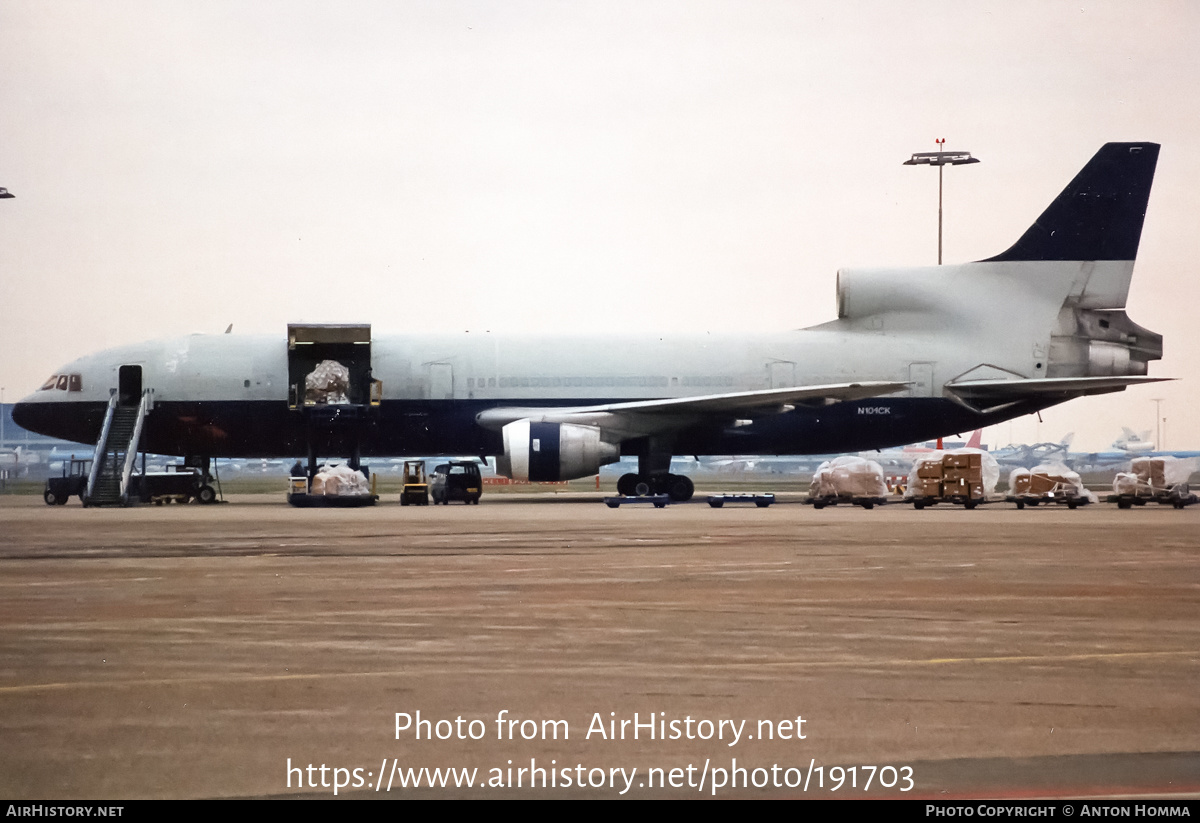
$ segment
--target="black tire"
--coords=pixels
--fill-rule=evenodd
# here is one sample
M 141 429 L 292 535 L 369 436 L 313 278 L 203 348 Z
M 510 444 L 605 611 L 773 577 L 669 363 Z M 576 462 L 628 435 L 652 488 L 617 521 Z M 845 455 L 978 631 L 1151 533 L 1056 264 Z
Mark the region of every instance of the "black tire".
M 685 502 L 691 499 L 694 494 L 694 484 L 688 477 L 681 475 L 670 475 L 669 477 L 667 493 L 673 502 Z
M 50 488 L 45 489 L 43 494 L 44 502 L 48 505 L 65 505 L 67 501 L 67 497 L 65 496 L 56 495 Z
M 925 503 L 921 501 L 914 500 L 913 505 L 916 510 L 921 510 L 925 507 Z
M 633 494 L 636 496 L 643 497 L 651 494 L 651 487 L 648 482 L 639 480 L 634 487 Z
M 871 510 L 874 506 L 873 502 L 866 501 L 859 504 L 866 510 Z
M 216 503 L 216 491 L 209 485 L 205 484 L 200 486 L 196 493 L 195 497 L 198 502 L 206 505 Z
M 1119 500 L 1117 504 L 1119 509 L 1130 509 L 1132 505 L 1129 501 L 1125 500 Z
M 619 478 L 617 484 L 617 493 L 623 496 L 631 496 L 635 494 L 635 489 L 639 479 L 637 474 L 633 473 L 626 473 Z
M 1022 501 L 1018 500 L 1017 502 L 1016 500 L 1016 506 L 1018 510 L 1023 510 L 1026 504 Z

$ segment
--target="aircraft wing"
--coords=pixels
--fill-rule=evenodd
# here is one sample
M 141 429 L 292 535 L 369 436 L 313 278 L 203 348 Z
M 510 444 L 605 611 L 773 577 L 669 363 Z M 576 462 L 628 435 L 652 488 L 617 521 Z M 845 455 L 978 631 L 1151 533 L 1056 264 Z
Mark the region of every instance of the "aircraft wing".
M 945 388 L 966 401 L 981 400 L 995 402 L 1015 401 L 1032 397 L 1067 396 L 1079 396 L 1119 391 L 1129 386 L 1175 379 L 1143 376 L 1106 376 L 1102 377 L 1089 377 L 995 380 L 971 380 L 946 384 Z
M 653 434 L 705 419 L 774 414 L 790 411 L 796 404 L 822 405 L 895 393 L 909 387 L 907 382 L 865 381 L 860 382 L 797 387 L 662 399 L 631 401 L 589 406 L 565 407 L 499 407 L 482 412 L 475 418 L 482 427 L 498 431 L 511 422 L 526 419 L 536 422 L 577 423 L 583 425 L 597 425 L 630 436 Z

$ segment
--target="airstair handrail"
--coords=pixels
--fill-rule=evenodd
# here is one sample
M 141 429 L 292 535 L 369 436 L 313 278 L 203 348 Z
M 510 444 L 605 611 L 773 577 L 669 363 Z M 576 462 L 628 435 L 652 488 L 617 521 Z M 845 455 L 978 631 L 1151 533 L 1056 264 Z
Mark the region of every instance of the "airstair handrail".
M 105 448 L 108 436 L 118 403 L 118 396 L 116 390 L 112 390 L 101 432 L 94 451 L 92 463 L 89 472 L 86 490 L 86 496 L 89 500 L 93 495 L 95 486 L 105 454 Z
M 150 395 L 150 390 L 145 390 L 142 395 L 138 409 L 136 421 L 129 441 L 126 445 L 125 458 L 120 487 L 120 496 L 122 503 L 127 502 L 130 478 L 135 464 L 138 451 L 138 446 L 145 416 L 147 412 Z

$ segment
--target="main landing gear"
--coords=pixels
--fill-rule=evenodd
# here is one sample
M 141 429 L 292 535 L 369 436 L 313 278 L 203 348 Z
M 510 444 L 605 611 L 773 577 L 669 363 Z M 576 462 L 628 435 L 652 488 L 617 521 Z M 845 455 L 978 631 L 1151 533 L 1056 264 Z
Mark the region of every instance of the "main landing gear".
M 617 492 L 623 496 L 642 496 L 666 494 L 672 502 L 682 502 L 692 499 L 694 492 L 694 484 L 688 477 L 668 473 L 674 444 L 670 439 L 648 437 L 635 444 L 633 451 L 638 460 L 638 472 L 621 475 L 617 484 Z
M 655 494 L 667 494 L 673 502 L 683 502 L 692 498 L 694 493 L 694 483 L 685 475 L 661 474 L 644 477 L 636 473 L 626 473 L 619 478 L 617 484 L 617 492 L 624 496 L 645 496 Z

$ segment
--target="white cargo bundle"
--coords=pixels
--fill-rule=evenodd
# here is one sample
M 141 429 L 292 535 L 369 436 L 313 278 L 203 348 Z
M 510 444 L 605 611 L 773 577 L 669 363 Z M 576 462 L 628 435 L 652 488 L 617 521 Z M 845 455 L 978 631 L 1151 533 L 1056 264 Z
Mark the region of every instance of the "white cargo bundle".
M 1031 475 L 1040 475 L 1052 478 L 1060 478 L 1064 486 L 1068 486 L 1075 495 L 1086 498 L 1093 503 L 1099 503 L 1099 497 L 1088 490 L 1084 485 L 1081 476 L 1076 472 L 1070 469 L 1063 462 L 1039 464 L 1029 471 Z
M 1118 495 L 1137 495 L 1139 488 L 1139 479 L 1137 475 L 1131 472 L 1119 472 L 1114 476 L 1113 487 L 1114 493 Z
M 322 466 L 313 479 L 311 486 L 310 493 L 314 495 L 341 496 L 366 495 L 370 493 L 370 488 L 365 474 L 355 470 L 346 465 L 331 465 L 327 464 Z
M 888 496 L 888 490 L 881 466 L 877 462 L 854 456 L 844 456 L 822 463 L 814 474 L 810 490 L 810 497 L 827 497 L 831 496 L 861 498 L 879 498 Z
M 350 373 L 347 367 L 334 360 L 323 360 L 305 379 L 306 401 L 318 404 L 346 404 L 350 402 L 347 396 L 350 385 Z

